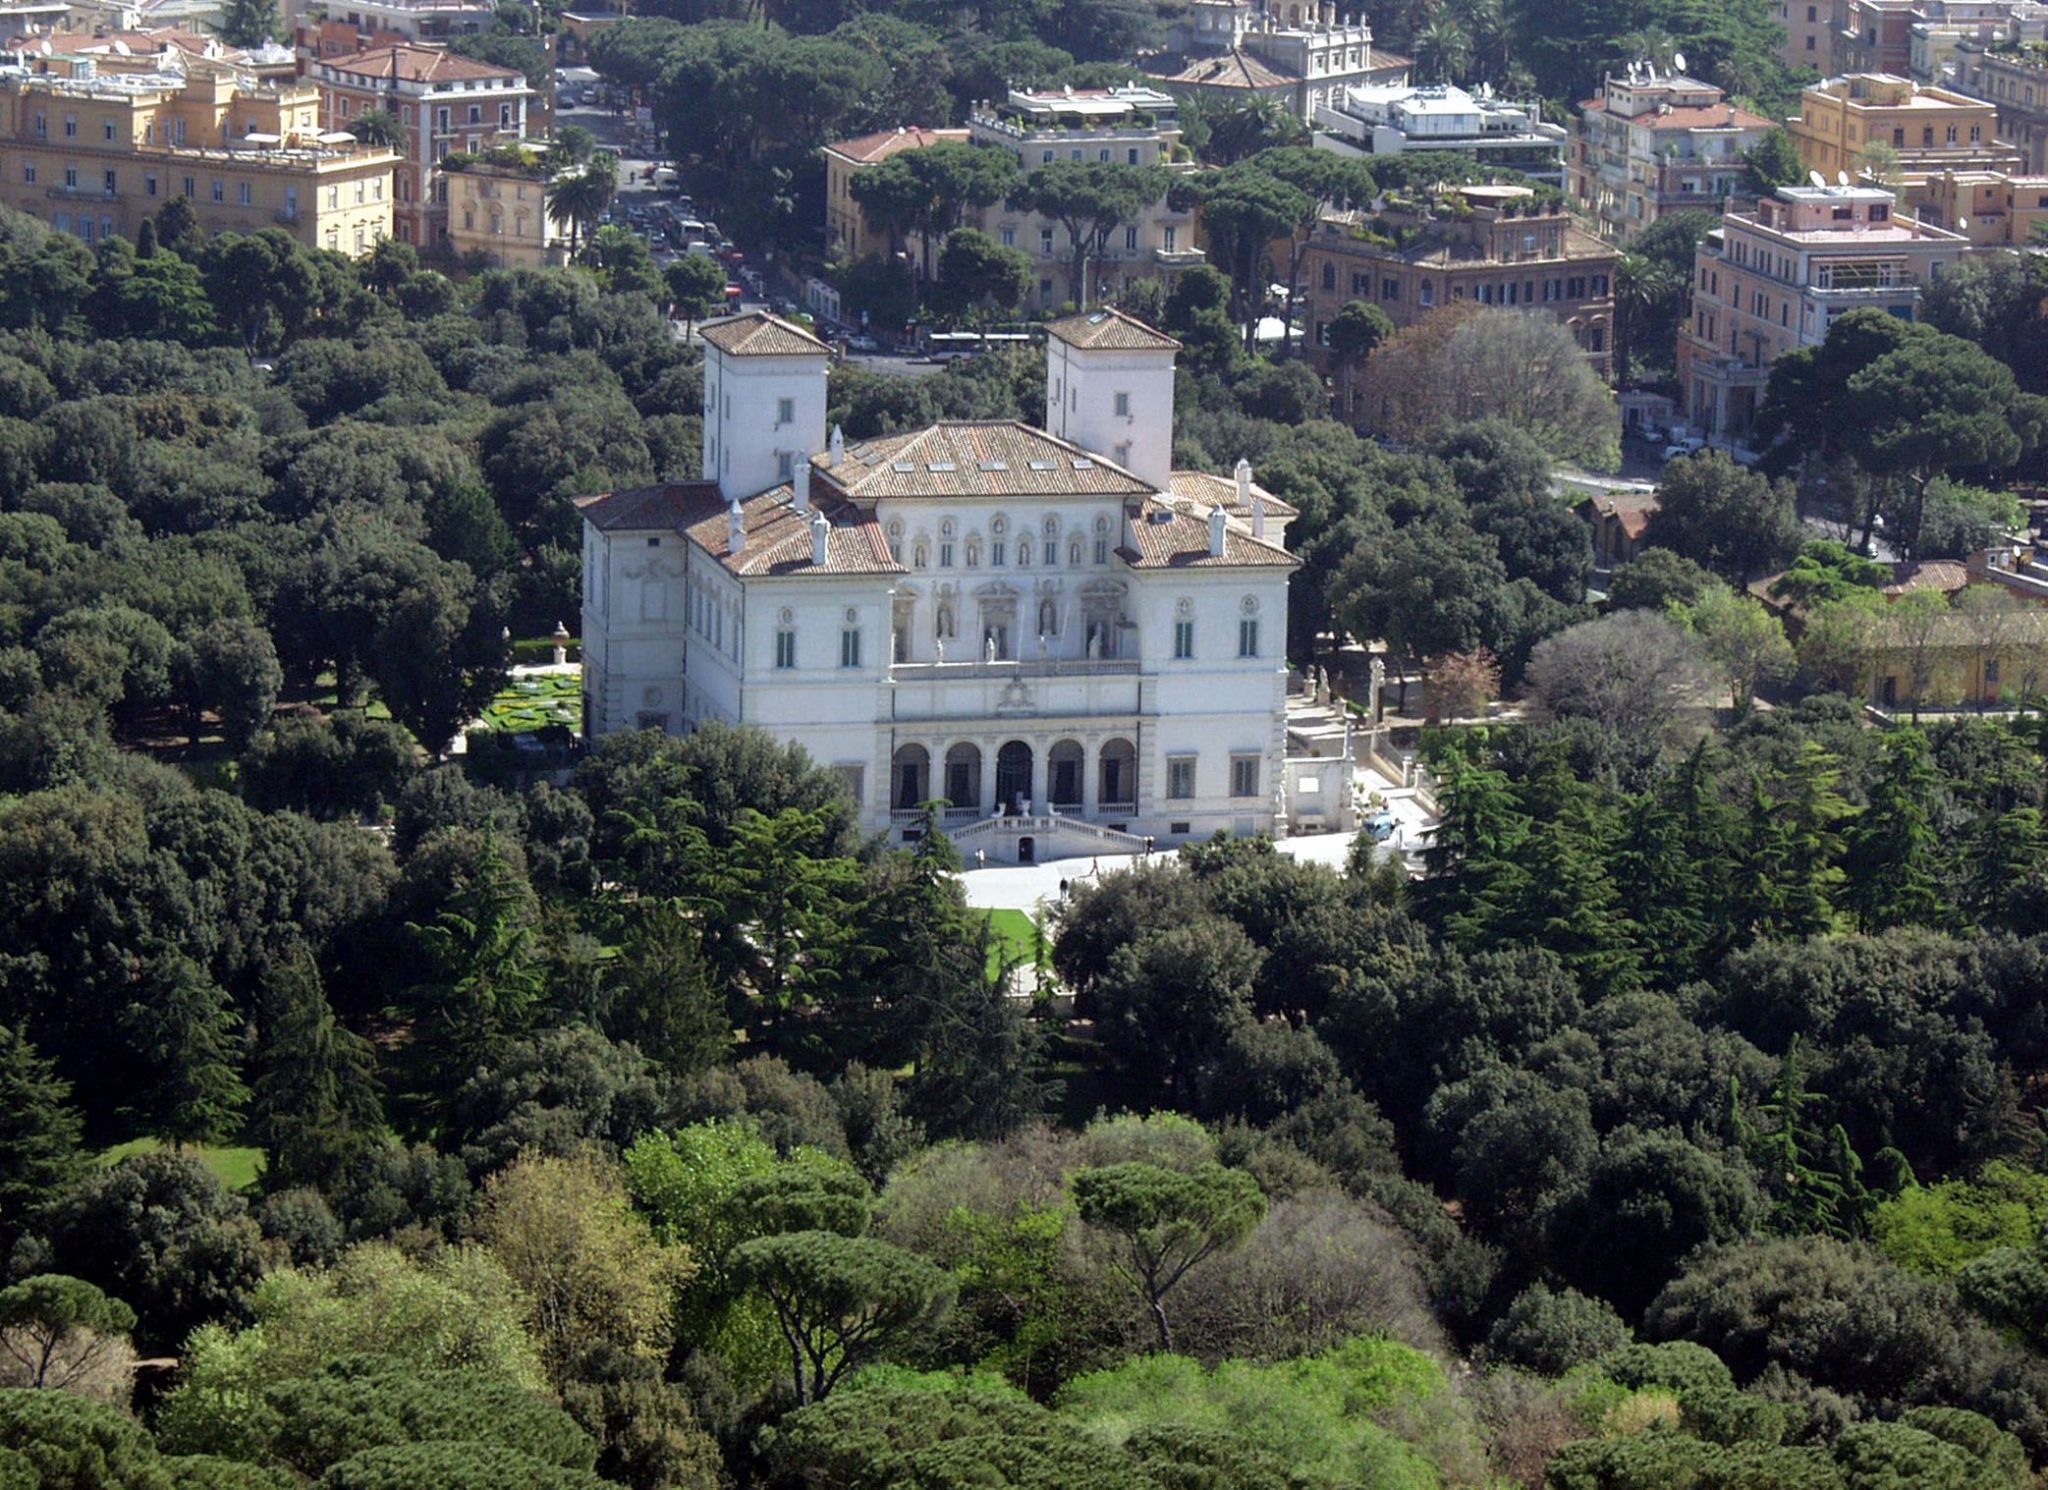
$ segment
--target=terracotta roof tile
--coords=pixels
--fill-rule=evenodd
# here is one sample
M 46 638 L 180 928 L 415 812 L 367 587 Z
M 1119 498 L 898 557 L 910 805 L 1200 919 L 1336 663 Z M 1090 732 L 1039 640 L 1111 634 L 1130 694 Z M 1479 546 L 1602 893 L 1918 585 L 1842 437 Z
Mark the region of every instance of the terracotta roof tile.
M 1133 543 L 1116 551 L 1132 567 L 1142 569 L 1297 567 L 1300 561 L 1280 548 L 1228 527 L 1221 556 L 1210 554 L 1208 519 L 1153 498 L 1127 514 Z
M 943 498 L 1036 495 L 1150 495 L 1155 489 L 1130 472 L 1071 443 L 1016 421 L 941 423 L 916 432 L 884 437 L 847 448 L 836 466 L 827 454 L 812 456 L 813 467 L 848 496 L 863 503 L 884 498 Z
M 403 44 L 369 48 L 346 57 L 324 59 L 318 64 L 353 74 L 384 80 L 397 79 L 413 82 L 449 82 L 511 77 L 525 81 L 518 70 L 470 59 L 437 47 Z
M 790 486 L 782 485 L 741 502 L 744 541 L 737 553 L 730 549 L 730 505 L 714 500 L 709 511 L 690 522 L 683 532 L 732 573 L 746 578 L 808 574 L 903 573 L 903 566 L 893 561 L 879 523 L 850 504 L 833 500 L 819 501 L 815 510 L 824 513 L 830 525 L 825 566 L 815 566 L 810 514 L 796 511 Z
M 1193 500 L 1205 508 L 1221 504 L 1229 517 L 1249 521 L 1251 514 L 1250 505 L 1238 503 L 1234 478 L 1196 471 L 1173 471 L 1170 477 L 1170 489 L 1172 496 Z M 1300 514 L 1298 509 L 1253 482 L 1253 493 L 1263 496 L 1268 515 L 1291 519 Z
M 1181 344 L 1175 339 L 1116 309 L 1103 309 L 1056 320 L 1046 327 L 1047 334 L 1084 349 L 1122 350 L 1178 350 Z
M 815 336 L 796 325 L 764 311 L 753 312 L 699 323 L 699 332 L 703 339 L 730 355 L 758 356 L 829 355 L 830 349 Z
M 1247 89 L 1288 87 L 1300 81 L 1299 76 L 1239 48 L 1217 55 L 1200 57 L 1188 61 L 1175 72 L 1151 74 L 1156 80 L 1174 84 Z
M 965 143 L 970 137 L 966 128 L 931 129 L 910 125 L 825 145 L 826 151 L 863 164 L 872 164 L 904 150 L 924 148 L 933 144 L 954 142 Z
M 597 493 L 574 498 L 574 504 L 586 521 L 601 531 L 677 530 L 699 514 L 706 500 L 717 503 L 716 483 L 700 481 L 662 484 Z
M 1960 561 L 1946 560 L 1896 561 L 1892 566 L 1893 578 L 1880 591 L 1887 596 L 1895 596 L 1921 590 L 1931 590 L 1948 593 L 1963 589 L 1969 582 L 1968 567 Z

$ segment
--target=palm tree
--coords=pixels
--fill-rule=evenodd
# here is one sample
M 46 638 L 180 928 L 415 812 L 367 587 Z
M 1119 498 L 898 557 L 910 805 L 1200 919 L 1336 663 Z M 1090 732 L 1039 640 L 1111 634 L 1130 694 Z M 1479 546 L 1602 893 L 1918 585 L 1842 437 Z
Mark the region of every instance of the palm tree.
M 569 228 L 571 254 L 575 252 L 585 229 L 596 224 L 617 194 L 616 157 L 608 152 L 599 152 L 581 169 L 558 178 L 547 189 L 547 214 L 552 222 Z
M 1670 70 L 1678 47 L 1677 39 L 1661 27 L 1651 24 L 1622 36 L 1618 43 L 1624 62 L 1647 61 L 1661 69 Z
M 1615 385 L 1626 388 L 1630 376 L 1633 350 L 1640 337 L 1651 328 L 1676 295 L 1684 289 L 1669 263 L 1644 255 L 1624 252 L 1617 262 L 1613 278 L 1615 310 L 1614 327 Z
M 406 151 L 409 139 L 408 130 L 400 116 L 390 109 L 379 108 L 364 112 L 349 123 L 348 129 L 363 145 L 387 147 L 401 154 Z
M 1416 72 L 1429 82 L 1450 83 L 1464 73 L 1471 56 L 1470 40 L 1464 28 L 1456 18 L 1446 13 L 1438 13 L 1414 39 Z
M 1512 43 L 1507 20 L 1500 0 L 1459 0 L 1454 9 L 1469 38 L 1469 65 L 1472 75 L 1499 86 L 1504 83 L 1512 60 Z

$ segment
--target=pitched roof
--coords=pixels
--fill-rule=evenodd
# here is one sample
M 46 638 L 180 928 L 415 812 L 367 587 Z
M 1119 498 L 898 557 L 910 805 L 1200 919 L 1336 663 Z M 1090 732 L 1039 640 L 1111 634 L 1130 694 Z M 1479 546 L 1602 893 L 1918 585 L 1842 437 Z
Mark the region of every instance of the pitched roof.
M 1035 495 L 1151 495 L 1155 488 L 1130 472 L 1071 443 L 1017 421 L 945 422 L 919 431 L 880 438 L 847 448 L 836 466 L 827 454 L 812 456 L 813 467 L 848 496 L 863 502 L 884 498 L 981 497 Z
M 1771 128 L 1774 121 L 1729 104 L 1723 103 L 1704 106 L 1676 106 L 1669 112 L 1636 117 L 1626 121 L 1632 124 L 1642 124 L 1653 130 L 1667 130 L 1721 128 Z
M 1047 334 L 1080 348 L 1111 350 L 1179 350 L 1181 343 L 1118 309 L 1105 308 L 1056 320 L 1046 327 Z
M 933 144 L 953 142 L 964 143 L 970 136 L 966 128 L 925 128 L 918 125 L 892 129 L 825 145 L 824 150 L 862 164 L 876 163 L 904 150 L 924 148 Z
M 696 518 L 683 531 L 731 573 L 744 577 L 771 577 L 805 574 L 903 573 L 903 566 L 893 560 L 879 523 L 850 504 L 830 499 L 818 503 L 815 510 L 824 514 L 830 526 L 825 565 L 814 565 L 811 515 L 795 509 L 791 487 L 786 484 L 740 502 L 744 542 L 737 551 L 731 549 L 730 505 L 714 501 L 709 512 Z
M 716 483 L 707 481 L 665 483 L 578 496 L 572 501 L 584 519 L 601 532 L 679 530 L 686 522 L 695 520 L 707 500 L 715 505 L 718 498 Z
M 519 70 L 482 62 L 438 48 L 413 44 L 397 44 L 366 49 L 349 56 L 323 59 L 319 65 L 381 80 L 440 83 L 512 77 L 525 81 Z
M 1210 554 L 1210 526 L 1206 515 L 1197 516 L 1187 505 L 1152 498 L 1127 513 L 1132 543 L 1119 547 L 1116 553 L 1134 568 L 1157 569 L 1273 567 L 1297 567 L 1300 561 L 1279 547 L 1234 528 L 1226 527 L 1222 555 Z
M 1187 60 L 1177 71 L 1152 74 L 1157 80 L 1170 83 L 1218 88 L 1252 89 L 1288 87 L 1299 81 L 1299 76 L 1237 47 L 1226 52 Z
M 1963 562 L 1951 560 L 1923 560 L 1919 561 L 1897 561 L 1892 566 L 1892 580 L 1880 589 L 1887 596 L 1896 596 L 1919 590 L 1932 590 L 1947 594 L 1963 589 L 1969 582 L 1968 568 Z
M 764 311 L 756 311 L 699 323 L 699 332 L 703 339 L 729 355 L 752 356 L 829 355 L 830 349 L 815 336 L 796 325 Z
M 1235 478 L 1189 470 L 1170 473 L 1169 488 L 1174 497 L 1192 500 L 1204 507 L 1223 506 L 1228 517 L 1249 521 L 1251 514 L 1250 505 L 1238 503 Z M 1299 509 L 1277 497 L 1254 482 L 1252 491 L 1263 498 L 1268 516 L 1291 518 L 1299 515 Z

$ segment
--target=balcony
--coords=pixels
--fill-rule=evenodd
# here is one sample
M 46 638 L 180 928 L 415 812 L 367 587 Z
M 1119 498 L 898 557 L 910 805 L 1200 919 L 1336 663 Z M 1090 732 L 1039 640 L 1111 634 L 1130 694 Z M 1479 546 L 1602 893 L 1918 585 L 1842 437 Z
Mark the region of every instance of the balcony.
M 69 186 L 58 184 L 45 188 L 47 197 L 63 200 L 112 202 L 118 200 L 118 193 L 101 187 Z
M 1141 670 L 1138 658 L 1102 658 L 1070 659 L 1050 658 L 1029 660 L 914 662 L 892 664 L 891 682 L 926 683 L 993 679 L 997 680 L 1136 675 Z
M 287 226 L 297 224 L 302 216 L 296 208 L 282 209 L 273 214 L 273 221 L 278 224 Z
M 1187 268 L 1206 262 L 1206 254 L 1202 249 L 1160 247 L 1153 250 L 1153 258 L 1156 263 L 1167 268 Z

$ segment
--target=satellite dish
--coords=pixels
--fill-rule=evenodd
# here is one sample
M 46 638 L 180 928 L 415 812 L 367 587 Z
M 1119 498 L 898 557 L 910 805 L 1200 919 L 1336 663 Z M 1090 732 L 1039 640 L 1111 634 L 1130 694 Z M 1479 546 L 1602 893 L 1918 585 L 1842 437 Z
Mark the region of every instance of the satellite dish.
M 1674 70 L 1681 73 L 1686 69 L 1687 63 L 1684 53 L 1674 52 L 1671 59 Z
M 1837 175 L 1837 186 L 1846 187 L 1850 184 L 1850 178 L 1848 174 L 1845 170 L 1838 170 Z
M 1956 228 L 1958 232 L 1966 231 L 1969 225 L 1969 221 L 1967 217 L 1958 217 L 1956 220 Z
M 1825 177 L 1816 170 L 1810 170 L 1808 174 L 1809 183 L 1816 189 L 1825 189 L 1827 184 Z

